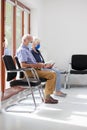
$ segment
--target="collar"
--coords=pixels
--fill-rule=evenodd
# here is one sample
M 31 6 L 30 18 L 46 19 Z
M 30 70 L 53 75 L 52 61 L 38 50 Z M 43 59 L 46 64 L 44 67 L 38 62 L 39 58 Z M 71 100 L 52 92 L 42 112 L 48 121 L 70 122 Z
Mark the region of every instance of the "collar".
M 21 47 L 26 49 L 29 50 L 29 47 L 22 44 L 21 43 Z

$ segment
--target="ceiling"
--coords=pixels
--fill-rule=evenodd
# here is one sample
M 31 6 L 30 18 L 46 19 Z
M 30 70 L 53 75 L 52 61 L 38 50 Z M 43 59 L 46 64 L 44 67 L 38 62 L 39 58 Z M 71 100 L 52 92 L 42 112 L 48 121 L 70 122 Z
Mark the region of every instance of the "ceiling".
M 25 5 L 31 8 L 36 8 L 39 2 L 40 1 L 42 0 L 17 0 L 23 3 Z
M 24 5 L 29 6 L 30 6 L 30 4 L 29 0 L 17 0 L 23 3 Z

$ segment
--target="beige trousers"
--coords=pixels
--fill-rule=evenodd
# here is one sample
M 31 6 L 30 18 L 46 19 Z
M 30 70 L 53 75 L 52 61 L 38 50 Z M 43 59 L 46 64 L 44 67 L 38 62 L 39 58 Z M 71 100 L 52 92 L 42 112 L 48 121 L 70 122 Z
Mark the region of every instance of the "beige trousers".
M 40 70 L 36 70 L 38 75 L 40 78 L 44 78 L 47 79 L 46 85 L 45 88 L 45 96 L 52 94 L 55 89 L 56 77 L 56 73 L 51 71 Z M 30 77 L 32 77 L 32 75 L 31 71 L 27 71 L 27 75 Z

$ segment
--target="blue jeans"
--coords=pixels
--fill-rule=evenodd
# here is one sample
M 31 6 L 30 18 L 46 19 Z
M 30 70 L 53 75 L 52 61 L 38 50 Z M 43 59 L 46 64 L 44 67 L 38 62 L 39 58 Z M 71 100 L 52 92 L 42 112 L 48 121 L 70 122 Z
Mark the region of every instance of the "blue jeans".
M 52 69 L 43 69 L 46 70 L 51 71 L 51 70 L 55 72 L 56 74 L 57 79 L 56 77 L 56 84 L 55 89 L 56 93 L 58 91 L 60 91 L 61 87 L 61 73 L 58 69 L 54 68 L 50 68 Z

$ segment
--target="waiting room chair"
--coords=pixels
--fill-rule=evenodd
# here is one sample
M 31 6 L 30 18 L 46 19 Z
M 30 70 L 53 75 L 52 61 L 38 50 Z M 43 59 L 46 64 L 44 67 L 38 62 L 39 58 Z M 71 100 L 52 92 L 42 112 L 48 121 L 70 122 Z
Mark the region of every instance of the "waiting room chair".
M 7 81 L 11 82 L 10 83 L 10 86 L 13 87 L 19 86 L 23 88 L 28 89 L 29 91 L 28 95 L 31 94 L 32 96 L 33 101 L 34 105 L 34 110 L 36 110 L 37 104 L 35 98 L 34 91 L 37 90 L 39 91 L 39 94 L 42 101 L 43 101 L 44 95 L 43 97 L 43 93 L 40 92 L 43 91 L 42 88 L 41 81 L 40 81 L 38 76 L 34 68 L 22 68 L 16 69 L 16 67 L 13 59 L 12 56 L 6 55 L 5 56 L 4 54 L 3 59 L 7 72 Z M 16 79 L 17 76 L 17 72 L 22 72 L 22 74 L 26 77 L 21 79 Z M 26 70 L 30 70 L 34 76 L 34 78 L 29 78 L 27 75 Z M 14 106 L 15 105 L 19 105 L 17 104 L 11 104 L 13 105 L 9 105 L 8 108 L 7 106 L 5 110 L 8 111 L 10 111 L 7 109 Z M 26 96 L 27 98 L 27 95 Z
M 20 63 L 17 56 L 14 57 L 18 67 L 20 70 L 21 66 Z M 39 78 L 41 82 L 41 83 L 45 83 L 47 80 L 48 79 L 42 78 L 39 77 Z M 23 71 L 22 73 L 21 71 L 19 77 L 22 78 L 24 77 Z M 43 85 L 44 87 L 44 84 Z
M 80 55 L 78 54 L 76 55 L 72 55 L 71 59 L 71 63 L 69 65 L 68 72 L 67 70 L 65 81 L 65 85 L 64 85 L 66 89 L 68 84 L 68 88 L 70 88 L 70 84 L 69 80 L 71 75 L 83 75 L 87 74 L 87 55 L 81 54 Z

